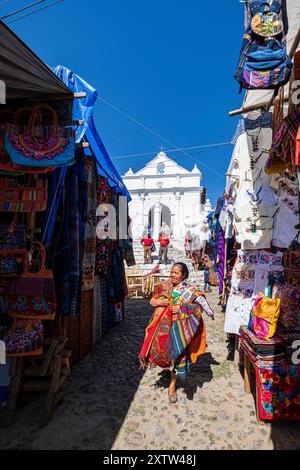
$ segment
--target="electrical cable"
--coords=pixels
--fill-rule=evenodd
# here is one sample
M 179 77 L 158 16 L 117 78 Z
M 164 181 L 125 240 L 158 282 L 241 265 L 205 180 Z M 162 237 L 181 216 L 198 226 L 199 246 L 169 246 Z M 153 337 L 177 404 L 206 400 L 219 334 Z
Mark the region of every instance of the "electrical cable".
M 46 0 L 40 0 L 36 2 L 21 9 L 15 11 L 2 17 L 1 16 L 1 20 L 5 19 L 10 18 L 10 17 L 27 10 L 34 7 L 35 6 L 45 2 Z
M 32 12 L 22 16 L 21 17 L 16 19 L 12 21 L 7 22 L 7 24 L 15 23 L 16 22 L 20 20 L 35 14 L 47 9 L 56 5 L 60 3 L 64 2 L 64 0 L 59 0 L 55 2 L 42 8 L 36 10 Z
M 97 98 L 109 107 L 119 113 L 144 129 L 151 134 L 167 143 L 176 149 L 180 149 L 174 143 L 162 136 L 157 133 L 150 128 L 146 126 L 142 123 L 117 107 L 110 103 L 106 100 L 98 95 Z M 223 174 L 219 173 L 210 167 L 199 160 L 198 160 L 192 155 L 187 152 L 182 150 L 177 150 L 179 151 L 203 166 L 215 174 L 223 179 L 226 177 Z

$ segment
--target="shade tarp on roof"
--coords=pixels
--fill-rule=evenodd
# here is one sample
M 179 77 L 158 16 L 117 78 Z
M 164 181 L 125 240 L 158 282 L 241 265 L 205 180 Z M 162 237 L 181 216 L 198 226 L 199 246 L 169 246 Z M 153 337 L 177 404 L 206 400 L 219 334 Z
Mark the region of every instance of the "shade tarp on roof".
M 47 95 L 70 96 L 71 92 L 65 84 L 61 82 L 46 64 L 13 32 L 0 20 L 0 79 L 6 84 L 6 100 L 17 99 L 36 98 Z
M 287 0 L 287 8 L 289 25 L 289 29 L 287 37 L 287 51 L 289 52 L 293 44 L 299 29 L 300 25 L 300 0 Z M 272 98 L 274 91 L 272 90 L 251 90 L 246 93 L 244 102 L 243 107 L 253 106 L 260 103 L 267 102 Z M 288 96 L 289 90 L 289 84 L 285 88 L 285 95 Z M 298 45 L 298 49 L 300 48 Z
M 98 169 L 100 174 L 108 179 L 111 186 L 117 189 L 120 194 L 127 196 L 129 201 L 132 199 L 119 173 L 112 162 L 98 132 L 94 121 L 93 114 L 94 105 L 97 98 L 97 90 L 79 76 L 64 66 L 59 65 L 52 70 L 68 87 L 73 93 L 78 92 L 86 92 L 86 98 L 74 100 L 73 115 L 73 120 L 84 120 L 84 126 L 77 126 L 76 131 L 76 142 L 84 140 L 89 142 L 98 164 Z

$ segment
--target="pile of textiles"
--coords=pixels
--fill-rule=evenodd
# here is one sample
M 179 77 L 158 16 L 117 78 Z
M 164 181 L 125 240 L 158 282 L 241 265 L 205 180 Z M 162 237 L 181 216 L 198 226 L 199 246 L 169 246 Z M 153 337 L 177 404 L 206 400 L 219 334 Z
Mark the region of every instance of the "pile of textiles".
M 241 349 L 245 351 L 253 362 L 255 362 L 258 367 L 267 365 L 272 364 L 283 364 L 285 361 L 285 351 L 286 349 L 284 341 L 279 335 L 276 335 L 269 340 L 265 341 L 260 339 L 249 329 L 243 326 L 240 331 L 241 332 L 240 345 Z
M 259 366 L 256 370 L 257 397 L 259 418 L 265 420 L 273 421 L 278 420 L 300 420 L 300 365 L 291 364 L 279 365 L 271 365 Z

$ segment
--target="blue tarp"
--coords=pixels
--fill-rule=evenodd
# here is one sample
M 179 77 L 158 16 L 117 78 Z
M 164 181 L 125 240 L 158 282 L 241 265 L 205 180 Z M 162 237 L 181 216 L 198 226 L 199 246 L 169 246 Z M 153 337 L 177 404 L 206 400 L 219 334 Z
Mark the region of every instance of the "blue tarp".
M 89 142 L 93 153 L 97 161 L 99 174 L 108 178 L 110 185 L 118 190 L 120 194 L 128 197 L 128 202 L 132 199 L 120 175 L 110 159 L 96 128 L 93 116 L 93 111 L 95 103 L 97 99 L 97 91 L 90 85 L 80 77 L 64 66 L 57 66 L 52 69 L 56 75 L 73 93 L 84 92 L 87 94 L 86 98 L 78 99 L 74 99 L 73 120 L 83 120 L 85 125 L 76 127 L 76 142 L 80 142 L 84 140 Z

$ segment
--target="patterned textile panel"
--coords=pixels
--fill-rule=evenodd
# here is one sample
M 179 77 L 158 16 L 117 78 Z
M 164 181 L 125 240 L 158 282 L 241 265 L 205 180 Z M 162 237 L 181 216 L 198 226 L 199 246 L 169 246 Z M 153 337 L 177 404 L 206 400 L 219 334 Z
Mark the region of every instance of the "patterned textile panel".
M 285 365 L 283 366 L 268 366 L 256 368 L 256 378 L 258 395 L 257 399 L 258 403 L 259 418 L 265 420 L 273 421 L 278 420 L 300 420 L 300 365 Z

